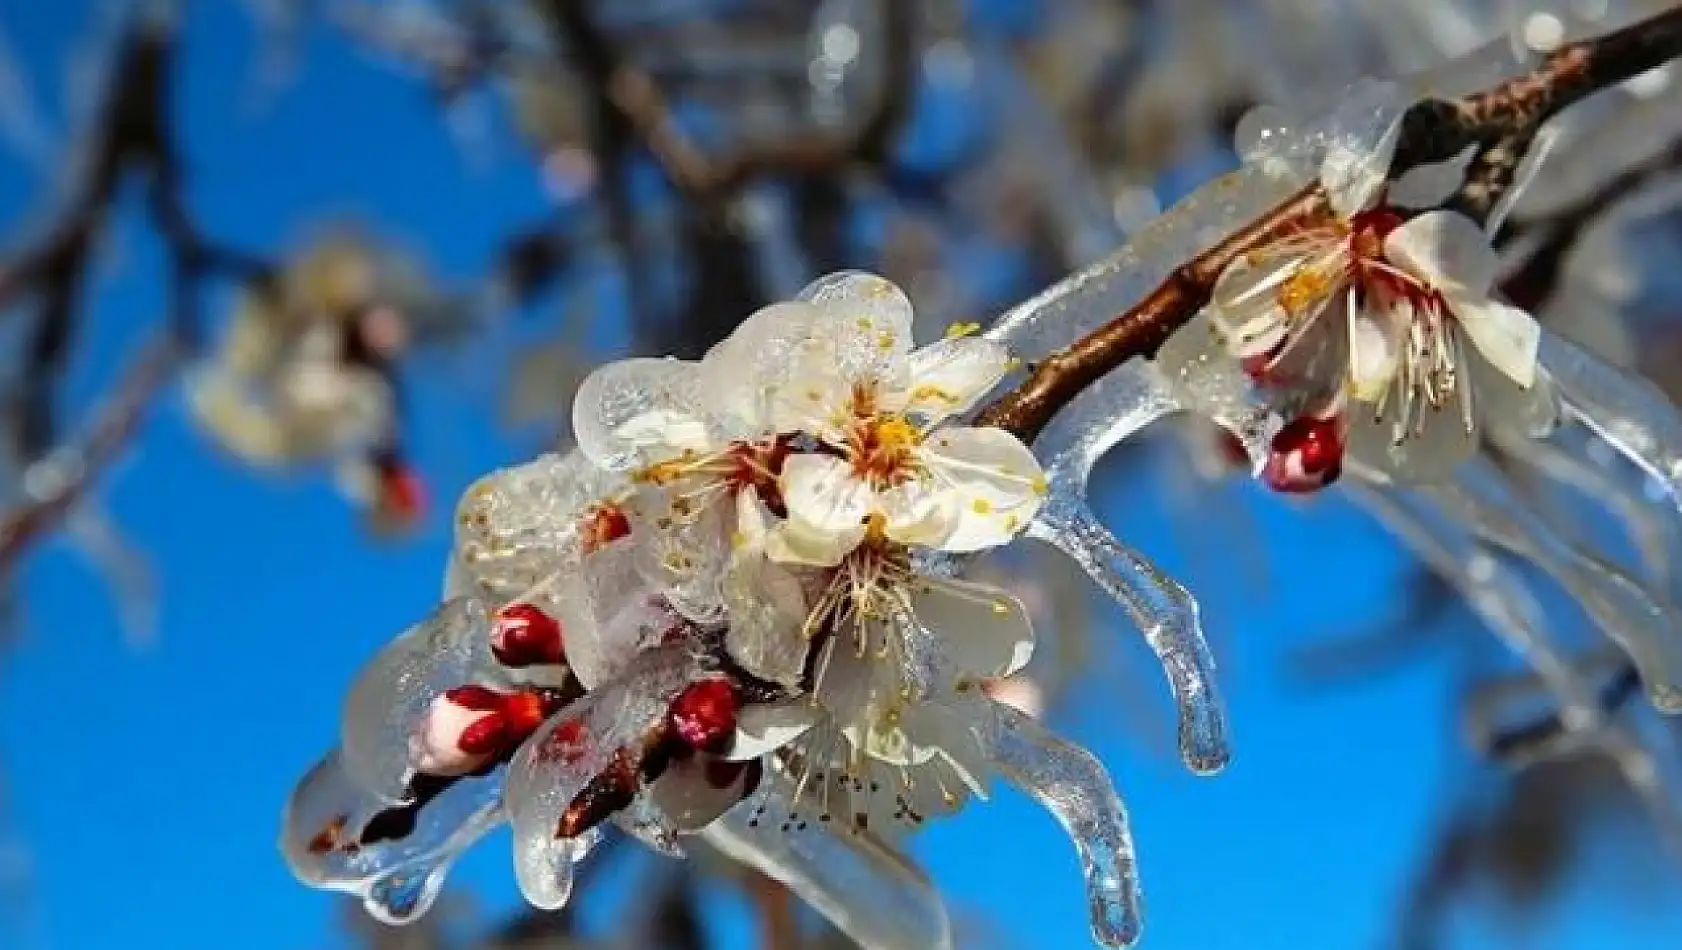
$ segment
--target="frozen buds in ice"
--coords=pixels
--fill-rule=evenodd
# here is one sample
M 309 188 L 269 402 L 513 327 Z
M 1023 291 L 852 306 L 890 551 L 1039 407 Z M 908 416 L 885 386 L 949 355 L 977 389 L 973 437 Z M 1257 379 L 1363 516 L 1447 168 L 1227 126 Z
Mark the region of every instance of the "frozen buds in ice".
M 572 411 L 577 448 L 486 476 L 462 496 L 442 607 L 385 649 L 359 678 L 346 708 L 339 753 L 302 787 L 290 815 L 285 847 L 304 881 L 368 895 L 420 873 L 435 883 L 458 851 L 497 821 L 513 825 L 515 877 L 531 903 L 553 909 L 571 900 L 572 867 L 607 823 L 666 854 L 683 854 L 683 836 L 706 831 L 731 854 L 788 884 L 866 947 L 918 949 L 951 945 L 943 906 L 897 852 L 898 839 L 1007 780 L 1044 801 L 1074 833 L 1093 889 L 1094 933 L 1109 946 L 1129 942 L 1137 927 L 1131 847 L 1117 794 L 1095 759 L 1023 721 L 987 691 L 1024 670 L 1035 640 L 1026 609 L 1009 591 L 953 577 L 961 556 L 1012 543 L 1039 514 L 1050 489 L 1036 456 L 1011 433 L 962 421 L 1013 364 L 1003 345 L 966 333 L 914 347 L 910 304 L 896 286 L 874 275 L 843 272 L 750 317 L 698 362 L 639 358 L 602 366 L 581 385 Z M 894 894 L 895 920 L 878 912 L 882 894 Z

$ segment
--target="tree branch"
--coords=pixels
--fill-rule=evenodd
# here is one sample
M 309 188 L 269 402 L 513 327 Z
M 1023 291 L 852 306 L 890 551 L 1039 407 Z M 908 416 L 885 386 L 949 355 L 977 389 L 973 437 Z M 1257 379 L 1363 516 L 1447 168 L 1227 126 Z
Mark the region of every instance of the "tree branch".
M 1492 146 L 1525 139 L 1550 118 L 1593 93 L 1636 76 L 1682 54 L 1682 8 L 1676 8 L 1601 37 L 1568 44 L 1542 59 L 1532 71 L 1455 100 L 1424 100 L 1404 112 L 1398 146 L 1389 172 L 1392 178 L 1418 166 L 1449 160 L 1471 145 Z M 1332 215 L 1324 189 L 1316 182 L 1171 272 L 1167 279 L 1130 309 L 1037 366 L 1026 380 L 985 408 L 977 424 L 1002 427 L 1031 442 L 1058 411 L 1082 391 L 1131 358 L 1152 356 L 1173 332 L 1186 324 L 1208 303 L 1216 280 L 1234 260 L 1295 230 Z

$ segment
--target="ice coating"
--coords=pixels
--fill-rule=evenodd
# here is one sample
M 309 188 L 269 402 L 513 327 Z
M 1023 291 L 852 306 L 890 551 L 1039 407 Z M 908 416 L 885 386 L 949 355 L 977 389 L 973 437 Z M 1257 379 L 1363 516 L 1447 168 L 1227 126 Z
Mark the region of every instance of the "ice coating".
M 1646 579 L 1662 591 L 1672 589 L 1671 553 L 1680 543 L 1677 524 L 1671 517 L 1654 517 L 1654 502 L 1633 486 L 1626 484 L 1606 467 L 1611 460 L 1592 451 L 1599 441 L 1592 434 L 1584 433 L 1588 437 L 1573 444 L 1561 444 L 1561 439 L 1544 441 L 1509 437 L 1498 440 L 1502 450 L 1559 485 L 1570 487 L 1596 502 L 1619 522 L 1636 549 Z
M 1217 179 L 1193 192 L 1131 238 L 1126 244 L 1106 259 L 1074 273 L 1008 311 L 984 333 L 987 337 L 1008 345 L 1015 356 L 1033 360 L 1059 349 L 1122 313 L 1157 286 L 1190 257 L 1218 243 L 1238 225 L 1263 214 L 1302 187 L 1307 179 L 1278 176 L 1259 166 L 1249 166 Z
M 665 424 L 661 434 L 669 444 L 685 445 L 702 442 L 707 436 L 706 425 L 696 412 L 699 401 L 699 379 L 695 364 L 670 358 L 643 358 L 618 361 L 604 365 L 586 377 L 575 396 L 572 415 L 573 433 L 579 450 L 604 470 L 625 471 L 644 461 L 642 449 L 652 433 L 628 428 L 636 419 L 642 424 L 657 420 Z
M 1552 378 L 1560 394 L 1566 417 L 1587 427 L 1660 484 L 1673 507 L 1682 513 L 1682 414 L 1647 380 L 1619 370 L 1578 346 L 1549 333 L 1543 333 L 1540 351 L 1541 365 Z
M 1179 749 L 1186 766 L 1199 774 L 1211 774 L 1224 768 L 1231 756 L 1225 712 L 1215 677 L 1214 660 L 1201 628 L 1198 604 L 1185 588 L 1119 541 L 1094 515 L 1083 500 L 1055 492 L 1029 530 L 1029 535 L 1050 543 L 1079 564 L 1092 580 L 1124 609 L 1145 638 L 1167 675 L 1178 712 Z
M 409 737 L 431 703 L 449 689 L 471 682 L 497 667 L 490 649 L 490 619 L 482 601 L 469 597 L 445 601 L 426 619 L 416 624 L 385 646 L 359 675 L 348 693 L 341 722 L 340 738 L 345 771 L 366 790 L 386 802 L 405 801 L 411 772 Z
M 301 780 L 282 813 L 281 851 L 296 878 L 312 886 L 359 896 L 370 914 L 387 923 L 404 923 L 424 914 L 434 900 L 454 859 L 503 819 L 500 807 L 501 775 L 457 779 L 418 808 L 393 808 L 358 785 L 344 768 L 344 754 L 336 748 Z
M 1682 711 L 1682 643 L 1674 608 L 1654 598 L 1649 591 L 1604 560 L 1571 544 L 1525 505 L 1506 483 L 1504 477 L 1483 458 L 1475 458 L 1457 470 L 1455 481 L 1424 490 L 1452 516 L 1473 527 L 1485 539 L 1531 561 L 1572 594 L 1602 631 L 1626 651 L 1639 670 L 1652 702 L 1663 711 Z
M 555 572 L 578 562 L 580 520 L 589 505 L 605 498 L 617 482 L 613 476 L 603 472 L 578 451 L 563 454 L 547 453 L 527 463 L 496 471 L 479 479 L 462 496 L 456 519 L 455 593 L 476 593 L 494 608 L 549 580 Z
M 1521 576 L 1462 528 L 1454 525 L 1420 496 L 1392 487 L 1364 485 L 1352 478 L 1347 488 L 1349 496 L 1392 531 L 1426 566 L 1453 587 L 1482 622 L 1536 671 L 1561 704 L 1568 725 L 1585 726 L 1601 718 L 1595 695 L 1549 634 L 1544 613 Z
M 1107 772 L 1091 753 L 1048 732 L 1037 721 L 1002 703 L 988 703 L 992 721 L 982 724 L 982 744 L 998 774 L 1035 799 L 1061 823 L 1074 844 L 1085 875 L 1093 939 L 1104 947 L 1129 947 L 1137 941 L 1141 928 L 1141 901 L 1133 843 L 1125 811 Z
M 777 815 L 756 817 L 756 803 L 790 802 L 796 798 L 791 780 L 780 771 L 767 770 L 760 792 L 707 827 L 702 836 L 726 855 L 754 868 L 788 887 L 865 950 L 951 950 L 952 934 L 944 902 L 926 878 L 893 849 L 868 832 L 808 824 L 783 825 Z
M 570 897 L 571 871 L 576 846 L 558 832 L 564 815 L 587 784 L 606 769 L 622 749 L 638 752 L 646 732 L 659 721 L 669 704 L 695 672 L 694 661 L 683 648 L 651 651 L 637 657 L 622 679 L 601 686 L 550 718 L 518 749 L 509 765 L 505 785 L 506 806 L 513 828 L 514 864 L 520 889 L 529 902 L 542 909 L 559 909 Z

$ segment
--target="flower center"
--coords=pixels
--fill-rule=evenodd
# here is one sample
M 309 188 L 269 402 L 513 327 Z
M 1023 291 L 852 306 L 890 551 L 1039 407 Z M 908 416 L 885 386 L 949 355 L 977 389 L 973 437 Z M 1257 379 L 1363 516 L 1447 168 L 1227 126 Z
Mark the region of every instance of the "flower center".
M 859 420 L 849 434 L 847 452 L 856 477 L 878 488 L 892 487 L 905 481 L 914 474 L 914 458 L 923 438 L 920 429 L 898 414 L 882 414 Z

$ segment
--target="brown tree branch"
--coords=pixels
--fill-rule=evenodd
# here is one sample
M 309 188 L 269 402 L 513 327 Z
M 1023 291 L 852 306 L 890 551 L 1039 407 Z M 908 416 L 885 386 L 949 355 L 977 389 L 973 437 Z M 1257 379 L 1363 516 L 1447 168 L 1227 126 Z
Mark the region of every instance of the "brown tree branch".
M 1532 71 L 1455 100 L 1425 100 L 1405 112 L 1390 177 L 1422 165 L 1445 161 L 1470 148 L 1526 139 L 1549 118 L 1593 93 L 1636 76 L 1682 54 L 1682 6 L 1603 36 L 1568 44 L 1542 59 Z M 1217 277 L 1240 256 L 1332 213 L 1323 188 L 1316 182 L 1171 272 L 1167 279 L 1130 309 L 1035 367 L 1027 379 L 986 407 L 977 423 L 1002 427 L 1031 442 L 1058 411 L 1082 391 L 1131 358 L 1152 356 L 1173 332 L 1186 324 L 1208 303 Z

